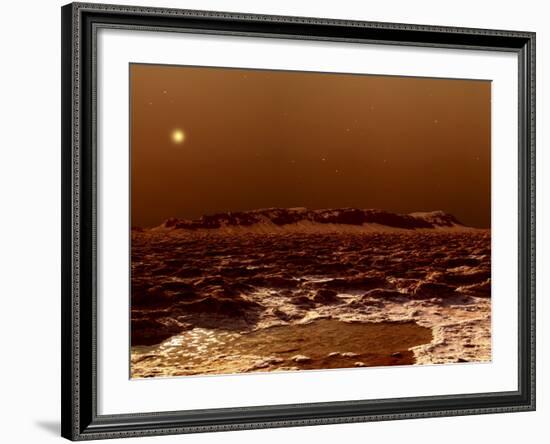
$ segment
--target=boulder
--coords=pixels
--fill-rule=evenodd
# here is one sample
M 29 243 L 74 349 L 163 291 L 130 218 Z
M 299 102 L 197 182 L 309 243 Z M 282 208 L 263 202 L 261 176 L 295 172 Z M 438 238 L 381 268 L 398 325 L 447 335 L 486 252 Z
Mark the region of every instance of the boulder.
M 456 295 L 455 291 L 455 287 L 445 284 L 441 283 L 429 282 L 420 282 L 414 289 L 410 296 L 414 299 L 422 299 L 441 298 L 450 297 L 448 296 Z
M 230 317 L 242 317 L 247 311 L 258 309 L 262 306 L 259 303 L 246 299 L 241 296 L 228 297 L 217 295 L 210 295 L 194 301 L 179 303 L 177 309 L 185 313 L 212 314 Z
M 313 301 L 317 303 L 324 304 L 333 304 L 341 302 L 340 298 L 338 298 L 336 291 L 329 289 L 319 289 L 313 297 Z
M 180 333 L 185 330 L 191 328 L 191 326 L 170 318 L 153 319 L 145 318 L 138 319 L 132 319 L 131 326 L 131 340 L 132 346 L 145 345 L 152 345 L 160 343 L 170 337 Z
M 483 282 L 470 285 L 462 286 L 457 288 L 457 291 L 473 296 L 481 297 L 485 297 L 487 298 L 491 297 L 491 281 L 492 280 L 488 279 Z

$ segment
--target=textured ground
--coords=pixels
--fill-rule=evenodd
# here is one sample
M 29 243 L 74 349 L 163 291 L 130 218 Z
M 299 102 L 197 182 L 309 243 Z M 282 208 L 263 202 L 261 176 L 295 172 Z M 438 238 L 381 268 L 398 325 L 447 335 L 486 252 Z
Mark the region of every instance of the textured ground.
M 488 361 L 491 357 L 490 324 L 490 234 L 483 230 L 459 231 L 412 230 L 364 233 L 342 232 L 257 234 L 190 233 L 184 230 L 132 230 L 132 354 L 131 372 L 133 377 L 141 377 L 365 366 Z

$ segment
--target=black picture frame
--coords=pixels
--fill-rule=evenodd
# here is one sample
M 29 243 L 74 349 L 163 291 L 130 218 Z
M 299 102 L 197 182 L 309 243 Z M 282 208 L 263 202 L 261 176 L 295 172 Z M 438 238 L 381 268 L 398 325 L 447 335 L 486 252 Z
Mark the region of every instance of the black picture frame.
M 77 440 L 293 426 L 524 411 L 535 410 L 535 33 L 312 18 L 274 16 L 79 3 L 62 6 L 62 98 L 62 348 L 62 437 Z M 517 54 L 519 69 L 519 133 L 518 142 L 519 176 L 518 190 L 519 202 L 519 253 L 518 391 L 301 404 L 109 415 L 97 415 L 96 346 L 96 203 L 95 70 L 96 30 L 101 27 L 159 30 L 318 40 L 513 52 Z

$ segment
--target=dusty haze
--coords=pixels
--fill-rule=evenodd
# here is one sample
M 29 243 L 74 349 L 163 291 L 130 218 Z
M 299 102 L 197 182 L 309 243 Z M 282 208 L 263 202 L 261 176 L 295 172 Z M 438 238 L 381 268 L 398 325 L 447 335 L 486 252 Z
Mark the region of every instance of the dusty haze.
M 158 225 L 170 217 L 196 218 L 206 214 L 274 207 L 338 208 L 342 207 L 379 208 L 398 213 L 438 210 L 448 212 L 469 226 L 490 227 L 490 129 L 491 83 L 487 81 L 454 80 L 377 76 L 131 64 L 131 93 L 132 225 L 145 227 Z M 172 137 L 174 129 L 184 131 L 184 140 L 176 144 Z

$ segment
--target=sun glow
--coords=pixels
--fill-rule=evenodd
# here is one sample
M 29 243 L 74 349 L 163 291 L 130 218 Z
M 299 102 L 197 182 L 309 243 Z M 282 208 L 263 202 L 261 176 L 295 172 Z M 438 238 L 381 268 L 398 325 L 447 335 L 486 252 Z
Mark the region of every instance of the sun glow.
M 172 142 L 176 144 L 182 144 L 185 140 L 185 133 L 180 129 L 176 129 L 172 131 L 171 136 Z

